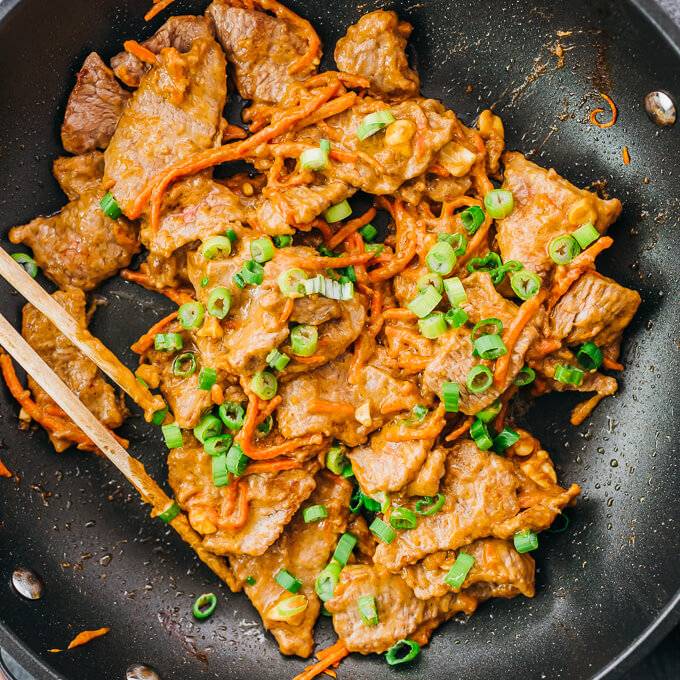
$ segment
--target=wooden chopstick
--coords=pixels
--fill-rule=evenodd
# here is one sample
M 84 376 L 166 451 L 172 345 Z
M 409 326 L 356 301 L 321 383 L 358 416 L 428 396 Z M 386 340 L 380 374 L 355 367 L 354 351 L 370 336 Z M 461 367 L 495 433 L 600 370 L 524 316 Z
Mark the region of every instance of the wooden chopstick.
M 144 501 L 153 505 L 152 516 L 157 516 L 174 506 L 174 502 L 146 472 L 142 463 L 129 455 L 110 433 L 83 404 L 61 379 L 44 361 L 4 317 L 0 313 L 0 344 L 32 377 L 91 440 L 106 457 L 116 466 L 139 493 Z M 168 523 L 175 529 L 182 539 L 192 547 L 200 559 L 233 590 L 238 590 L 234 577 L 226 561 L 204 549 L 201 543 L 201 537 L 191 527 L 185 514 L 180 512 Z
M 4 249 L 0 248 L 0 275 L 12 285 L 19 293 L 45 316 L 75 345 L 118 385 L 143 409 L 145 418 L 148 422 L 152 420 L 154 413 L 166 407 L 162 397 L 152 394 L 118 358 L 99 340 L 78 324 L 75 319 L 44 290 Z

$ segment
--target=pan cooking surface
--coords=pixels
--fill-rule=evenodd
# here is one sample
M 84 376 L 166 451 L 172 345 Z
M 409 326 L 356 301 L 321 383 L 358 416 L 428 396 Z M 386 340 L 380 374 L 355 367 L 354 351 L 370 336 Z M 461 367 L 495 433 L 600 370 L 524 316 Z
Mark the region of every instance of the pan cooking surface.
M 594 676 L 624 650 L 670 605 L 679 587 L 676 490 L 680 485 L 676 417 L 680 403 L 678 333 L 679 197 L 676 162 L 680 156 L 680 127 L 657 128 L 644 112 L 643 97 L 652 90 L 665 90 L 680 102 L 680 54 L 629 2 L 534 2 L 478 3 L 448 0 L 313 3 L 295 0 L 290 7 L 312 21 L 331 55 L 335 40 L 365 12 L 391 7 L 416 27 L 411 45 L 426 96 L 440 98 L 468 124 L 491 103 L 505 121 L 507 148 L 521 151 L 582 187 L 607 179 L 606 190 L 623 201 L 625 213 L 612 228 L 616 244 L 597 262 L 603 273 L 640 292 L 644 302 L 626 334 L 623 357 L 627 366 L 618 395 L 605 400 L 579 429 L 569 425 L 569 412 L 579 395 L 552 395 L 537 402 L 526 416 L 528 426 L 554 457 L 561 481 L 581 484 L 584 496 L 571 512 L 570 531 L 543 538 L 538 553 L 537 596 L 484 604 L 469 622 L 452 621 L 441 627 L 415 663 L 398 671 L 402 678 L 448 678 L 453 671 L 467 678 L 586 678 Z M 18 432 L 15 406 L 4 386 L 0 389 L 1 457 L 21 481 L 0 480 L 0 640 L 42 678 L 120 680 L 131 663 L 152 663 L 166 680 L 292 678 L 306 662 L 283 658 L 244 595 L 231 595 L 176 536 L 150 517 L 132 490 L 104 459 L 74 451 L 55 455 L 43 431 Z M 127 37 L 147 37 L 163 22 L 165 14 L 145 28 L 146 1 L 0 1 L 0 90 L 0 230 L 5 248 L 8 228 L 59 208 L 64 200 L 51 174 L 51 162 L 59 153 L 58 133 L 67 96 L 83 58 L 94 48 L 108 60 Z M 128 345 L 171 309 L 164 299 L 117 278 L 100 289 L 107 306 L 96 314 L 91 329 L 131 367 L 136 364 Z M 166 484 L 165 449 L 160 436 L 136 416 L 121 431 L 154 478 Z M 357 680 L 393 677 L 381 659 L 352 656 L 343 662 L 338 676 Z M 18 596 L 9 583 L 18 566 L 34 568 L 46 581 L 45 596 L 32 602 Z M 618 105 L 619 121 L 604 131 L 587 123 L 589 112 L 600 105 L 599 91 L 609 94 Z M 46 649 L 64 646 L 77 632 L 110 625 L 110 635 L 68 654 L 50 655 Z M 190 612 L 195 596 L 212 590 L 220 595 L 218 609 L 211 619 L 197 624 Z M 23 301 L 0 283 L 0 311 L 18 325 Z M 177 1 L 172 13 L 199 12 L 208 3 Z M 316 642 L 324 646 L 334 639 L 328 620 L 321 620 Z M 632 163 L 623 165 L 622 146 L 628 146 Z M 29 661 L 16 638 L 37 658 Z

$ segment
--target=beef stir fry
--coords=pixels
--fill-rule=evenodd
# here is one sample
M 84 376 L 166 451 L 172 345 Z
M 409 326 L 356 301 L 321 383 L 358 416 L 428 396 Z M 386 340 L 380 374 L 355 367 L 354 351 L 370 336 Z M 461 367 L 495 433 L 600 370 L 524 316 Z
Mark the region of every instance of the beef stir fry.
M 203 16 L 174 16 L 142 44 L 130 40 L 108 65 L 96 52 L 87 56 L 69 100 L 62 129 L 63 148 L 72 155 L 56 159 L 53 172 L 69 200 L 61 212 L 12 229 L 10 240 L 32 248 L 24 266 L 40 269 L 58 288 L 53 297 L 85 327 L 89 314 L 86 293 L 114 274 L 166 295 L 179 307 L 132 346 L 140 358 L 137 378 L 161 393 L 168 407 L 155 415 L 169 450 L 169 481 L 178 504 L 210 552 L 227 558 L 237 587 L 245 591 L 285 655 L 311 656 L 315 622 L 321 613 L 330 615 L 339 638 L 304 675 L 309 679 L 350 652 L 385 654 L 390 665 L 411 660 L 439 624 L 493 597 L 533 596 L 537 538 L 579 495 L 578 485 L 559 484 L 551 456 L 532 435 L 512 422 L 514 399 L 573 389 L 588 394 L 571 416 L 580 424 L 601 399 L 616 392 L 618 361 L 623 331 L 637 310 L 641 296 L 597 272 L 594 259 L 614 242 L 606 232 L 622 211 L 620 202 L 577 187 L 505 146 L 502 120 L 486 109 L 471 128 L 439 101 L 423 97 L 405 51 L 412 27 L 390 11 L 372 11 L 349 28 L 334 50 L 337 71 L 319 71 L 321 45 L 312 25 L 273 0 L 214 0 Z M 129 412 L 96 367 L 29 304 L 24 308 L 23 335 L 108 428 L 120 426 Z M 22 406 L 21 419 L 45 426 L 56 450 L 96 447 L 32 380 L 24 391 L 4 356 L 3 376 Z M 224 120 L 225 103 L 236 95 L 248 101 L 240 122 Z M 140 249 L 147 256 L 138 270 L 126 269 Z

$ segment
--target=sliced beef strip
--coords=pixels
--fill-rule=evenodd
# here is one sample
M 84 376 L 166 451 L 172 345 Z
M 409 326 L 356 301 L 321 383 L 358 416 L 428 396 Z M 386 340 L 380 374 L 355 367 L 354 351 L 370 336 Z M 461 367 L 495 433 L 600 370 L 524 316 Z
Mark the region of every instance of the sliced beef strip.
M 418 75 L 409 67 L 405 51 L 407 39 L 414 28 L 409 23 L 399 20 L 396 12 L 379 10 L 364 14 L 357 23 L 349 27 L 346 35 L 337 42 L 334 56 L 339 70 L 366 78 L 371 82 L 371 92 L 379 96 L 384 95 L 390 97 L 412 97 L 418 95 L 420 85 Z
M 290 65 L 307 51 L 307 41 L 297 33 L 294 27 L 284 20 L 253 9 L 236 7 L 224 0 L 214 0 L 206 10 L 206 15 L 214 27 L 217 38 L 224 49 L 231 67 L 238 92 L 242 98 L 265 104 L 278 104 L 290 84 L 307 78 L 317 69 L 312 64 L 292 75 L 288 73 Z
M 165 194 L 158 228 L 155 232 L 145 221 L 141 233 L 141 240 L 147 248 L 158 255 L 166 257 L 184 245 L 222 233 L 238 224 L 245 222 L 246 214 L 237 195 L 225 186 L 212 180 L 205 172 L 182 179 L 173 184 Z
M 163 49 L 157 58 L 157 62 L 144 78 L 127 106 L 105 154 L 106 166 L 103 185 L 109 188 L 125 214 L 129 213 L 137 196 L 156 173 L 203 150 L 219 145 L 222 137 L 221 120 L 226 98 L 226 62 L 221 48 L 210 36 L 195 39 L 189 52 L 181 54 L 172 47 Z
M 518 553 L 511 542 L 495 538 L 483 538 L 475 541 L 457 550 L 437 552 L 427 556 L 416 564 L 406 566 L 402 571 L 402 578 L 413 590 L 416 597 L 423 599 L 442 596 L 450 592 L 457 592 L 468 588 L 477 583 L 489 584 L 493 586 L 493 596 L 512 597 L 521 594 L 533 598 L 535 587 L 535 561 L 528 553 L 522 554 Z M 461 588 L 455 588 L 445 583 L 445 578 L 461 552 L 471 555 L 475 560 L 463 583 Z
M 470 335 L 473 325 L 487 318 L 498 318 L 506 326 L 510 324 L 517 312 L 517 306 L 502 297 L 495 289 L 487 273 L 477 273 L 470 276 L 463 282 L 468 300 L 462 304 L 469 317 L 468 324 L 458 329 L 453 328 L 438 338 L 434 356 L 423 373 L 423 384 L 435 393 L 440 394 L 442 382 L 458 382 L 460 389 L 459 410 L 467 415 L 472 415 L 485 408 L 499 397 L 512 383 L 525 362 L 524 358 L 528 350 L 538 337 L 536 326 L 539 321 L 538 315 L 525 326 L 510 353 L 510 363 L 505 382 L 500 386 L 493 385 L 482 393 L 473 393 L 467 388 L 466 378 L 471 369 L 480 363 L 480 359 L 473 356 L 473 346 Z
M 231 556 L 229 561 L 237 579 L 241 581 L 247 595 L 260 614 L 265 626 L 277 640 L 281 653 L 308 657 L 314 648 L 313 628 L 320 609 L 320 602 L 315 592 L 316 578 L 330 560 L 339 535 L 346 530 L 349 514 L 348 508 L 352 491 L 350 482 L 331 475 L 324 470 L 316 474 L 316 487 L 277 540 L 264 554 L 258 557 L 242 556 Z M 291 596 L 291 592 L 285 591 L 274 578 L 284 568 L 303 583 L 297 594 L 306 596 L 308 603 L 307 608 L 299 621 L 295 620 L 291 623 L 274 620 L 268 615 L 272 608 L 281 600 Z M 318 504 L 326 506 L 328 518 L 309 524 L 305 523 L 302 514 L 303 508 Z M 255 580 L 251 586 L 245 581 L 250 576 Z
M 223 326 L 223 336 L 211 351 L 221 355 L 221 363 L 226 362 L 233 371 L 241 375 L 250 376 L 266 368 L 266 357 L 272 349 L 278 348 L 292 358 L 284 372 L 285 376 L 309 370 L 310 363 L 296 359 L 289 342 L 288 321 L 316 325 L 318 332 L 318 348 L 315 354 L 318 365 L 339 356 L 359 335 L 364 326 L 366 314 L 362 295 L 357 292 L 353 298 L 343 301 L 336 301 L 318 296 L 307 296 L 295 300 L 292 316 L 282 323 L 281 315 L 287 301 L 280 288 L 278 281 L 280 274 L 291 268 L 304 267 L 304 260 L 319 254 L 309 247 L 298 246 L 275 249 L 274 258 L 264 265 L 264 279 L 260 285 L 238 289 L 232 278 L 241 268 L 245 261 L 251 259 L 250 248 L 254 235 L 249 229 L 235 244 L 236 252 L 229 258 L 206 260 L 197 252 L 190 254 L 188 262 L 189 274 L 199 299 L 205 301 L 215 286 L 223 286 L 229 289 L 232 296 L 230 313 Z M 206 275 L 209 282 L 204 288 L 199 284 Z
M 595 193 L 580 189 L 561 177 L 552 169 L 546 170 L 528 160 L 521 153 L 511 152 L 504 155 L 504 179 L 503 188 L 512 191 L 514 199 L 514 209 L 508 217 L 497 221 L 497 239 L 503 261 L 518 260 L 527 268 L 541 275 L 548 273 L 554 265 L 549 256 L 549 244 L 555 237 L 574 232 L 581 224 L 591 221 L 601 234 L 605 233 L 609 225 L 617 219 L 622 209 L 620 201 L 616 199 L 605 200 L 598 197 Z
M 127 102 L 132 95 L 120 86 L 113 74 L 96 52 L 92 52 L 86 59 L 77 76 L 77 82 L 69 98 L 61 131 L 62 142 L 65 150 L 74 154 L 80 154 L 107 147 L 115 130 Z
M 22 335 L 31 346 L 78 397 L 100 422 L 110 428 L 118 427 L 124 422 L 125 410 L 122 400 L 117 397 L 113 388 L 106 380 L 103 374 L 92 361 L 87 358 L 44 316 L 28 303 L 23 309 L 22 326 Z M 87 326 L 86 299 L 82 290 L 72 290 L 67 292 L 57 291 L 52 296 L 78 323 L 84 330 Z M 48 395 L 29 375 L 28 384 L 38 405 L 42 408 L 57 405 Z M 58 453 L 71 446 L 72 442 L 48 432 L 50 440 Z
M 455 550 L 479 538 L 490 536 L 506 539 L 511 538 L 518 530 L 529 529 L 539 531 L 550 526 L 556 515 L 578 495 L 579 489 L 574 485 L 567 491 L 555 484 L 547 488 L 541 488 L 526 475 L 513 461 L 492 452 L 481 451 L 471 440 L 460 441 L 450 450 L 440 491 L 446 498 L 444 506 L 434 515 L 420 517 L 417 528 L 407 531 L 399 531 L 395 540 L 391 544 L 379 543 L 374 560 L 394 572 L 430 554 L 444 550 Z M 414 507 L 415 499 L 392 499 L 394 505 Z
M 97 150 L 77 156 L 59 157 L 53 162 L 53 173 L 63 191 L 72 202 L 77 199 L 84 193 L 99 186 L 104 173 L 104 156 L 102 152 Z
M 472 613 L 480 602 L 490 596 L 488 590 L 476 586 L 456 594 L 449 593 L 439 598 L 418 599 L 413 591 L 399 575 L 391 574 L 379 565 L 349 565 L 342 570 L 339 583 L 335 589 L 333 597 L 325 606 L 333 616 L 333 625 L 340 639 L 344 641 L 349 651 L 364 654 L 384 652 L 397 642 L 406 638 L 423 645 L 427 643 L 432 632 L 439 624 L 459 612 Z M 379 621 L 377 625 L 367 626 L 362 622 L 357 605 L 358 597 L 372 596 L 376 599 Z
M 380 361 L 374 357 L 357 372 L 356 384 L 350 384 L 349 373 L 352 356 L 346 353 L 340 357 L 308 373 L 298 376 L 280 386 L 279 394 L 283 400 L 277 410 L 278 423 L 282 433 L 288 438 L 316 433 L 340 439 L 349 446 L 356 446 L 366 441 L 368 434 L 382 426 L 390 417 L 382 411 L 389 411 L 395 396 L 405 408 L 410 409 L 421 401 L 415 383 L 396 378 L 390 370 L 380 365 Z M 326 413 L 309 413 L 309 403 L 314 399 L 350 403 L 356 409 L 368 402 L 370 410 L 370 424 L 365 424 L 340 412 Z
M 142 42 L 141 46 L 158 55 L 163 48 L 172 47 L 182 53 L 189 51 L 194 40 L 200 37 L 213 35 L 212 28 L 207 19 L 201 16 L 186 15 L 171 17 L 152 37 Z M 111 66 L 115 74 L 123 83 L 132 88 L 137 88 L 144 76 L 151 66 L 127 51 L 123 51 L 111 58 Z
M 279 536 L 300 506 L 310 496 L 316 485 L 314 474 L 319 466 L 313 462 L 307 465 L 305 469 L 292 469 L 279 472 L 247 475 L 238 483 L 246 485 L 249 510 L 245 526 L 235 529 L 228 525 L 234 514 L 230 501 L 234 488 L 234 481 L 225 487 L 215 487 L 213 483 L 212 459 L 191 434 L 184 432 L 184 446 L 171 450 L 168 459 L 169 483 L 181 508 L 187 512 L 190 523 L 196 531 L 203 535 L 203 544 L 207 550 L 220 555 L 244 554 L 255 556 L 262 555 Z
M 27 224 L 10 230 L 9 236 L 11 243 L 24 243 L 32 249 L 37 264 L 50 279 L 63 290 L 78 288 L 87 291 L 93 289 L 104 280 L 116 274 L 118 270 L 129 265 L 133 255 L 139 250 L 139 237 L 133 224 L 124 217 L 113 220 L 104 213 L 100 204 L 106 193 L 99 183 L 84 191 L 80 197 L 67 204 L 60 213 L 52 217 L 40 217 Z
M 357 538 L 357 542 L 352 552 L 350 559 L 360 564 L 372 564 L 374 555 L 377 545 L 376 539 L 369 529 L 365 518 L 358 513 L 350 515 L 347 528 L 347 532 Z
M 551 336 L 563 341 L 568 345 L 581 344 L 590 341 L 601 347 L 619 343 L 622 332 L 629 323 L 636 312 L 641 300 L 638 291 L 625 288 L 612 279 L 593 272 L 585 272 L 558 302 L 552 312 L 550 320 Z
M 437 495 L 439 488 L 441 479 L 445 472 L 445 467 L 447 455 L 447 450 L 441 447 L 437 447 L 430 451 L 424 464 L 420 469 L 414 480 L 410 482 L 406 489 L 407 496 L 427 496 L 432 497 Z

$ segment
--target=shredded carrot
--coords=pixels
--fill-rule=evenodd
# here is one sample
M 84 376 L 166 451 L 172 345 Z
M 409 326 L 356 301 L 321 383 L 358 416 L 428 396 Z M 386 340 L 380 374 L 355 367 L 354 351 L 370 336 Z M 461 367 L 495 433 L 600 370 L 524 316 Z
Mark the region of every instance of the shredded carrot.
M 354 89 L 366 89 L 370 88 L 370 81 L 363 77 L 339 71 L 326 71 L 311 76 L 304 81 L 305 88 L 311 88 L 326 84 L 333 78 L 339 79 L 346 87 Z
M 227 124 L 223 132 L 222 139 L 223 142 L 232 140 L 237 139 L 245 139 L 248 135 L 247 131 L 240 127 L 232 124 Z
M 316 228 L 321 232 L 324 239 L 326 241 L 332 236 L 332 232 L 328 224 L 321 218 L 317 218 L 308 224 L 309 229 Z
M 323 651 L 317 653 L 317 657 L 321 659 L 320 661 L 307 667 L 302 673 L 296 676 L 293 680 L 311 680 L 321 674 L 328 668 L 349 654 L 346 646 L 343 641 L 339 641 L 325 651 L 326 653 L 322 656 Z
M 177 316 L 177 310 L 159 321 L 155 324 L 131 346 L 132 351 L 138 354 L 141 354 L 151 348 L 154 344 L 155 335 L 163 331 Z
M 624 164 L 629 165 L 630 163 L 630 158 L 629 151 L 627 146 L 624 146 L 622 150 L 622 156 Z
M 321 270 L 329 268 L 336 269 L 352 265 L 361 265 L 367 263 L 375 255 L 372 253 L 362 253 L 362 254 L 343 256 L 334 258 L 326 257 L 308 257 L 292 258 L 293 265 L 308 270 Z
M 211 398 L 214 404 L 219 405 L 223 404 L 225 400 L 224 393 L 222 387 L 216 383 L 212 385 L 210 390 L 211 394 Z
M 174 2 L 174 0 L 159 0 L 156 2 L 154 2 L 152 9 L 148 11 L 144 18 L 145 21 L 148 22 L 164 9 Z
M 429 340 L 413 330 L 394 326 L 389 326 L 385 328 L 385 334 L 389 339 L 394 339 L 415 349 L 422 355 L 430 355 L 432 346 Z
M 482 205 L 482 201 L 476 198 L 464 195 L 455 198 L 449 201 L 443 202 L 440 215 L 442 217 L 450 217 L 456 209 L 461 207 L 480 206 Z
M 356 102 L 357 96 L 355 92 L 348 92 L 340 96 L 319 106 L 317 110 L 313 112 L 308 116 L 294 125 L 295 129 L 300 129 L 308 126 L 315 125 L 320 121 L 338 114 L 350 108 Z
M 613 126 L 617 119 L 617 107 L 608 95 L 601 93 L 599 94 L 610 106 L 612 113 L 612 117 L 610 121 L 606 123 L 600 123 L 597 119 L 597 114 L 604 112 L 604 109 L 595 109 L 590 115 L 590 122 L 600 128 L 607 128 Z
M 384 199 L 380 204 L 391 212 L 396 226 L 398 243 L 403 235 L 403 238 L 406 242 L 406 247 L 401 249 L 391 261 L 369 273 L 369 281 L 374 282 L 381 281 L 390 278 L 404 270 L 416 253 L 417 245 L 416 240 L 409 235 L 404 233 L 406 212 L 402 201 L 396 199 L 392 205 L 387 199 Z
M 349 221 L 335 234 L 328 240 L 327 244 L 330 249 L 333 249 L 345 240 L 348 236 L 369 223 L 376 216 L 376 209 L 371 208 L 361 216 Z
M 383 311 L 383 316 L 386 320 L 391 319 L 402 321 L 413 321 L 417 319 L 417 317 L 414 313 L 407 309 L 401 308 L 391 308 Z
M 153 65 L 156 61 L 156 55 L 152 52 L 138 43 L 136 40 L 128 40 L 123 43 L 125 51 L 143 61 Z
M 504 384 L 509 366 L 513 348 L 524 328 L 539 308 L 546 297 L 547 293 L 544 288 L 535 295 L 523 303 L 509 326 L 504 329 L 502 338 L 507 350 L 506 354 L 497 359 L 494 375 L 494 384 L 500 388 Z
M 301 462 L 288 458 L 277 460 L 253 462 L 249 464 L 242 476 L 254 474 L 283 471 L 293 469 L 300 469 L 302 466 Z
M 345 402 L 328 401 L 321 399 L 313 399 L 308 404 L 308 412 L 316 414 L 336 414 L 349 417 L 354 416 L 356 409 L 351 403 Z
M 246 524 L 248 516 L 248 488 L 245 483 L 239 482 L 235 487 L 239 494 L 239 504 L 236 516 L 231 520 L 222 520 L 218 518 L 217 523 L 218 528 L 222 530 L 228 531 L 240 529 Z
M 624 370 L 624 366 L 620 363 L 614 361 L 604 356 L 602 364 L 603 368 L 610 370 L 617 370 L 619 371 Z
M 1 460 L 0 461 L 0 477 L 4 477 L 9 478 L 13 475 L 11 473 Z
M 499 433 L 503 428 L 504 421 L 506 416 L 510 401 L 518 390 L 518 387 L 514 385 L 504 393 L 500 398 L 502 406 L 500 411 L 494 422 L 494 427 Z
M 488 233 L 493 221 L 488 215 L 485 220 L 475 233 L 468 245 L 465 255 L 458 260 L 458 268 L 465 264 L 481 249 L 483 245 L 487 243 Z
M 194 301 L 194 298 L 189 289 L 178 289 L 169 287 L 157 288 L 154 284 L 145 263 L 141 266 L 139 271 L 134 271 L 127 269 L 123 269 L 120 273 L 121 277 L 144 287 L 145 289 L 163 294 L 179 306 L 186 303 Z
M 107 627 L 92 631 L 86 631 L 82 632 L 75 637 L 68 646 L 69 650 L 87 643 L 94 639 L 106 635 L 111 629 Z
M 294 298 L 287 298 L 285 305 L 280 317 L 279 322 L 281 327 L 285 326 L 294 309 Z
M 445 437 L 445 441 L 449 442 L 453 441 L 457 439 L 467 431 L 468 431 L 474 419 L 471 415 L 457 428 L 450 433 Z
M 319 353 L 306 357 L 295 355 L 293 357 L 295 361 L 303 364 L 312 365 L 319 365 L 327 361 L 327 357 Z

